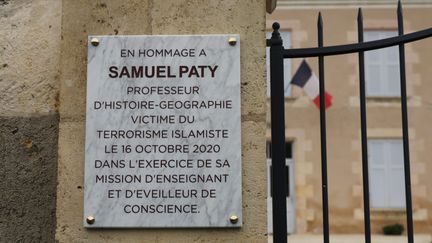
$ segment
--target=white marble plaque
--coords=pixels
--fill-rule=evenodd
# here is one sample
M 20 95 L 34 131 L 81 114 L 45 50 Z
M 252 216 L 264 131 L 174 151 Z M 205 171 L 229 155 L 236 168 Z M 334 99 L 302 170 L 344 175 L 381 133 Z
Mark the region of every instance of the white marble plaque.
M 204 35 L 200 36 L 90 36 L 88 45 L 85 178 L 84 226 L 89 228 L 112 227 L 128 228 L 143 227 L 242 227 L 240 85 L 240 37 L 236 35 Z M 229 38 L 236 38 L 236 43 L 229 43 Z

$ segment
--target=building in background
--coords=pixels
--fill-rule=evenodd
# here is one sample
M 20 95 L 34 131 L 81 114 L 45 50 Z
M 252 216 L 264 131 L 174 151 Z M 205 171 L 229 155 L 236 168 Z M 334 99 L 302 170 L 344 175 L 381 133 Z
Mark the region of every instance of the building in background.
M 371 224 L 373 233 L 381 233 L 383 226 L 398 223 L 406 225 L 402 139 L 401 110 L 400 100 L 398 48 L 392 47 L 366 53 L 365 58 L 370 192 Z M 325 70 L 326 90 L 333 95 L 333 105 L 327 109 L 327 139 L 330 229 L 330 233 L 364 233 L 361 147 L 358 54 L 325 57 Z M 288 233 L 322 233 L 321 169 L 319 116 L 319 110 L 300 88 L 290 86 L 289 82 L 303 59 L 285 60 L 285 115 L 287 159 L 287 169 L 289 173 L 289 196 L 287 202 Z M 381 39 L 397 35 L 397 1 L 317 1 L 278 0 L 276 11 L 267 16 L 267 39 L 271 34 L 271 26 L 274 21 L 280 22 L 282 36 L 285 48 L 317 47 L 317 17 L 320 10 L 324 21 L 324 46 L 357 43 L 357 9 L 362 6 L 364 19 L 365 41 Z M 432 39 L 426 39 L 406 45 L 406 61 L 409 122 L 414 229 L 416 233 L 432 233 L 432 181 L 430 177 L 432 170 L 431 158 L 432 138 L 431 120 L 432 116 L 432 71 L 430 67 Z M 405 1 L 404 6 L 404 16 L 405 34 L 432 27 L 432 1 Z M 318 58 L 308 58 L 307 61 L 314 72 L 318 73 Z M 267 114 L 267 147 L 270 152 L 270 112 Z M 269 231 L 271 231 L 271 196 L 269 192 Z M 267 152 L 269 170 L 271 154 Z

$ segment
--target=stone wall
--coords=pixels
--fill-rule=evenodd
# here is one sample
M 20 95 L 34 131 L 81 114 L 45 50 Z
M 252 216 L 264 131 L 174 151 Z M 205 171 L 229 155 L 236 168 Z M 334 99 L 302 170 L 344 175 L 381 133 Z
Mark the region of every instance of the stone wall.
M 179 1 L 152 1 L 130 0 L 126 1 L 42 0 L 0 0 L 0 162 L 0 192 L 0 241 L 11 242 L 22 241 L 53 242 L 55 234 L 58 242 L 92 241 L 153 241 L 157 242 L 226 241 L 241 242 L 266 241 L 266 186 L 264 149 L 265 117 L 265 84 L 264 58 L 265 0 L 208 1 L 183 0 Z M 189 229 L 153 230 L 85 230 L 82 224 L 83 208 L 83 183 L 86 75 L 86 43 L 88 35 L 147 34 L 220 34 L 224 33 L 240 34 L 242 39 L 241 53 L 243 189 L 244 226 L 240 229 Z
M 58 68 L 60 47 L 61 1 L 51 0 L 1 0 L 0 5 L 0 155 L 0 242 L 53 242 L 55 230 L 55 205 L 57 174 L 58 102 L 59 88 L 59 79 Z
M 266 179 L 265 156 L 265 32 L 265 0 L 231 0 L 217 1 L 187 0 L 153 1 L 149 0 L 103 1 L 64 0 L 62 16 L 61 66 L 59 154 L 57 204 L 57 224 L 56 239 L 60 242 L 198 242 L 266 242 Z M 84 143 L 85 131 L 85 112 L 87 40 L 88 35 L 130 35 L 183 34 L 225 34 L 241 34 L 241 94 L 243 178 L 243 227 L 239 229 L 142 229 L 116 230 L 84 229 L 83 224 Z

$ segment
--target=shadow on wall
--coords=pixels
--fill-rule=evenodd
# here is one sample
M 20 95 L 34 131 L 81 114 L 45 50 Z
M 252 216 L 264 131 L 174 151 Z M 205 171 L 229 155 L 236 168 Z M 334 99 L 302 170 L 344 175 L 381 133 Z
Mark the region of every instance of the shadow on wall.
M 56 200 L 57 166 L 58 114 L 39 116 L 40 117 L 0 117 L 0 189 L 1 193 L 0 200 L 0 242 L 54 242 L 55 226 L 55 206 Z

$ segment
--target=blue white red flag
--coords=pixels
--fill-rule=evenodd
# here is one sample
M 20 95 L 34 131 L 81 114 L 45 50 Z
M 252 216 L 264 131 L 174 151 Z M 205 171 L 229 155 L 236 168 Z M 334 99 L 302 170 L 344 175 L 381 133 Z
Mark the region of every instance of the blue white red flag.
M 305 60 L 303 60 L 297 71 L 294 75 L 291 81 L 291 84 L 301 87 L 307 95 L 319 109 L 320 106 L 319 85 L 319 80 L 316 76 L 312 71 L 310 67 Z M 325 109 L 332 105 L 332 96 L 327 92 L 325 92 Z

